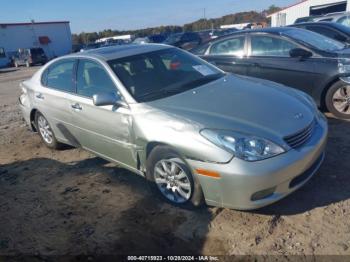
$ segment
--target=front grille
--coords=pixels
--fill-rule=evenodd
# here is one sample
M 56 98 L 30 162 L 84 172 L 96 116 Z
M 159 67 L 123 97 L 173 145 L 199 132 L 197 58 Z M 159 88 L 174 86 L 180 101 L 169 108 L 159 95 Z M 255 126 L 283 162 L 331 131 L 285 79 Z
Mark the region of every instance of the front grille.
M 309 140 L 314 130 L 315 124 L 315 120 L 313 120 L 307 127 L 296 133 L 295 134 L 284 137 L 285 142 L 291 147 L 293 148 L 297 148 L 301 146 Z

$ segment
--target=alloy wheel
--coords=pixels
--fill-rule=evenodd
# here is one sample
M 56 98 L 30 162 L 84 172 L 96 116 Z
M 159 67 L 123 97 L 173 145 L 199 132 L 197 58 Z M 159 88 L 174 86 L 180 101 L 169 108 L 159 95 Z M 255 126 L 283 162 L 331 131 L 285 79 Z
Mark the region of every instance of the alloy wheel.
M 333 105 L 335 109 L 339 112 L 343 114 L 350 114 L 350 86 L 344 86 L 340 88 L 333 94 Z
M 53 134 L 48 122 L 47 121 L 44 117 L 40 115 L 38 118 L 38 128 L 42 137 L 46 143 L 51 144 L 53 141 Z
M 154 176 L 155 182 L 158 188 L 165 197 L 169 200 L 173 202 L 178 204 L 183 203 L 189 200 L 192 192 L 190 179 L 185 171 L 183 170 L 178 162 L 176 162 L 176 159 L 169 159 L 165 160 L 161 160 L 156 163 L 154 170 Z

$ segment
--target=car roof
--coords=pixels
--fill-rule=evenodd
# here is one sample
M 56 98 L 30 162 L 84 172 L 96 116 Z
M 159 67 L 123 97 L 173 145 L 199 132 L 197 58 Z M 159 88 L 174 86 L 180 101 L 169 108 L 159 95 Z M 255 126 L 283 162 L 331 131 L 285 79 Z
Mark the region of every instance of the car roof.
M 329 22 L 322 21 L 318 22 L 309 22 L 301 23 L 293 25 L 287 26 L 290 27 L 298 27 L 298 28 L 302 26 L 310 26 L 315 25 L 313 26 L 319 25 L 331 27 L 339 30 L 343 32 L 343 33 L 350 34 L 350 29 L 349 27 L 342 24 L 337 23 L 333 22 Z
M 348 12 L 337 12 L 335 13 L 331 13 L 323 15 L 322 17 L 327 18 L 336 17 L 334 18 L 338 17 L 341 17 L 346 15 L 350 15 L 350 13 Z
M 290 25 L 287 27 L 296 27 L 306 25 L 323 25 L 335 27 L 340 24 L 338 24 L 338 23 L 326 21 L 318 21 L 320 22 L 316 21 L 314 22 L 312 21 L 308 22 L 304 22 L 296 24 Z
M 135 44 L 128 44 L 126 45 L 122 45 L 103 47 L 82 52 L 69 55 L 67 56 L 72 57 L 87 57 L 87 58 L 91 57 L 96 58 L 107 61 L 110 60 L 126 57 L 139 54 L 166 49 L 168 48 L 172 48 L 171 46 L 160 44 L 145 44 L 141 45 Z
M 212 40 L 211 42 L 228 38 L 238 35 L 243 35 L 247 33 L 267 33 L 279 35 L 281 33 L 292 30 L 304 30 L 304 29 L 293 27 L 269 27 L 271 28 L 267 28 L 251 29 L 239 30 L 223 36 L 221 36 Z

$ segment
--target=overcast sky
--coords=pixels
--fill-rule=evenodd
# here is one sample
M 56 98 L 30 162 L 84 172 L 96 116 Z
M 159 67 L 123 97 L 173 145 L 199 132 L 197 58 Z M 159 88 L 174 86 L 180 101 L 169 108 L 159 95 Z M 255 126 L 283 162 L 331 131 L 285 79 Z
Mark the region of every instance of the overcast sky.
M 205 8 L 206 18 L 213 18 L 236 12 L 253 10 L 260 11 L 273 4 L 279 6 L 284 7 L 296 2 L 298 0 L 84 0 L 22 0 L 1 0 L 0 11 L 1 9 L 0 23 L 15 22 L 26 22 L 32 19 L 36 21 L 44 21 L 67 20 L 71 22 L 71 29 L 73 33 L 99 31 L 105 29 L 114 29 L 118 30 L 131 29 L 136 29 L 164 25 L 181 25 L 203 18 Z

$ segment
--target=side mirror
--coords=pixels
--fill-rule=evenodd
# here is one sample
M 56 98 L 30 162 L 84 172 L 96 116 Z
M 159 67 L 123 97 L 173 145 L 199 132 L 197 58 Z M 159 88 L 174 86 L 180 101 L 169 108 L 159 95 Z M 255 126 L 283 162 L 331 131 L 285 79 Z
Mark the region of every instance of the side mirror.
M 120 96 L 114 93 L 99 93 L 93 95 L 93 102 L 95 106 L 102 106 L 113 105 L 117 105 L 123 107 L 127 107 L 127 104 L 122 100 Z
M 301 48 L 295 48 L 291 50 L 290 49 L 289 55 L 290 53 L 290 57 L 296 58 L 300 58 L 303 59 L 308 58 L 312 56 L 312 53 L 311 52 Z

